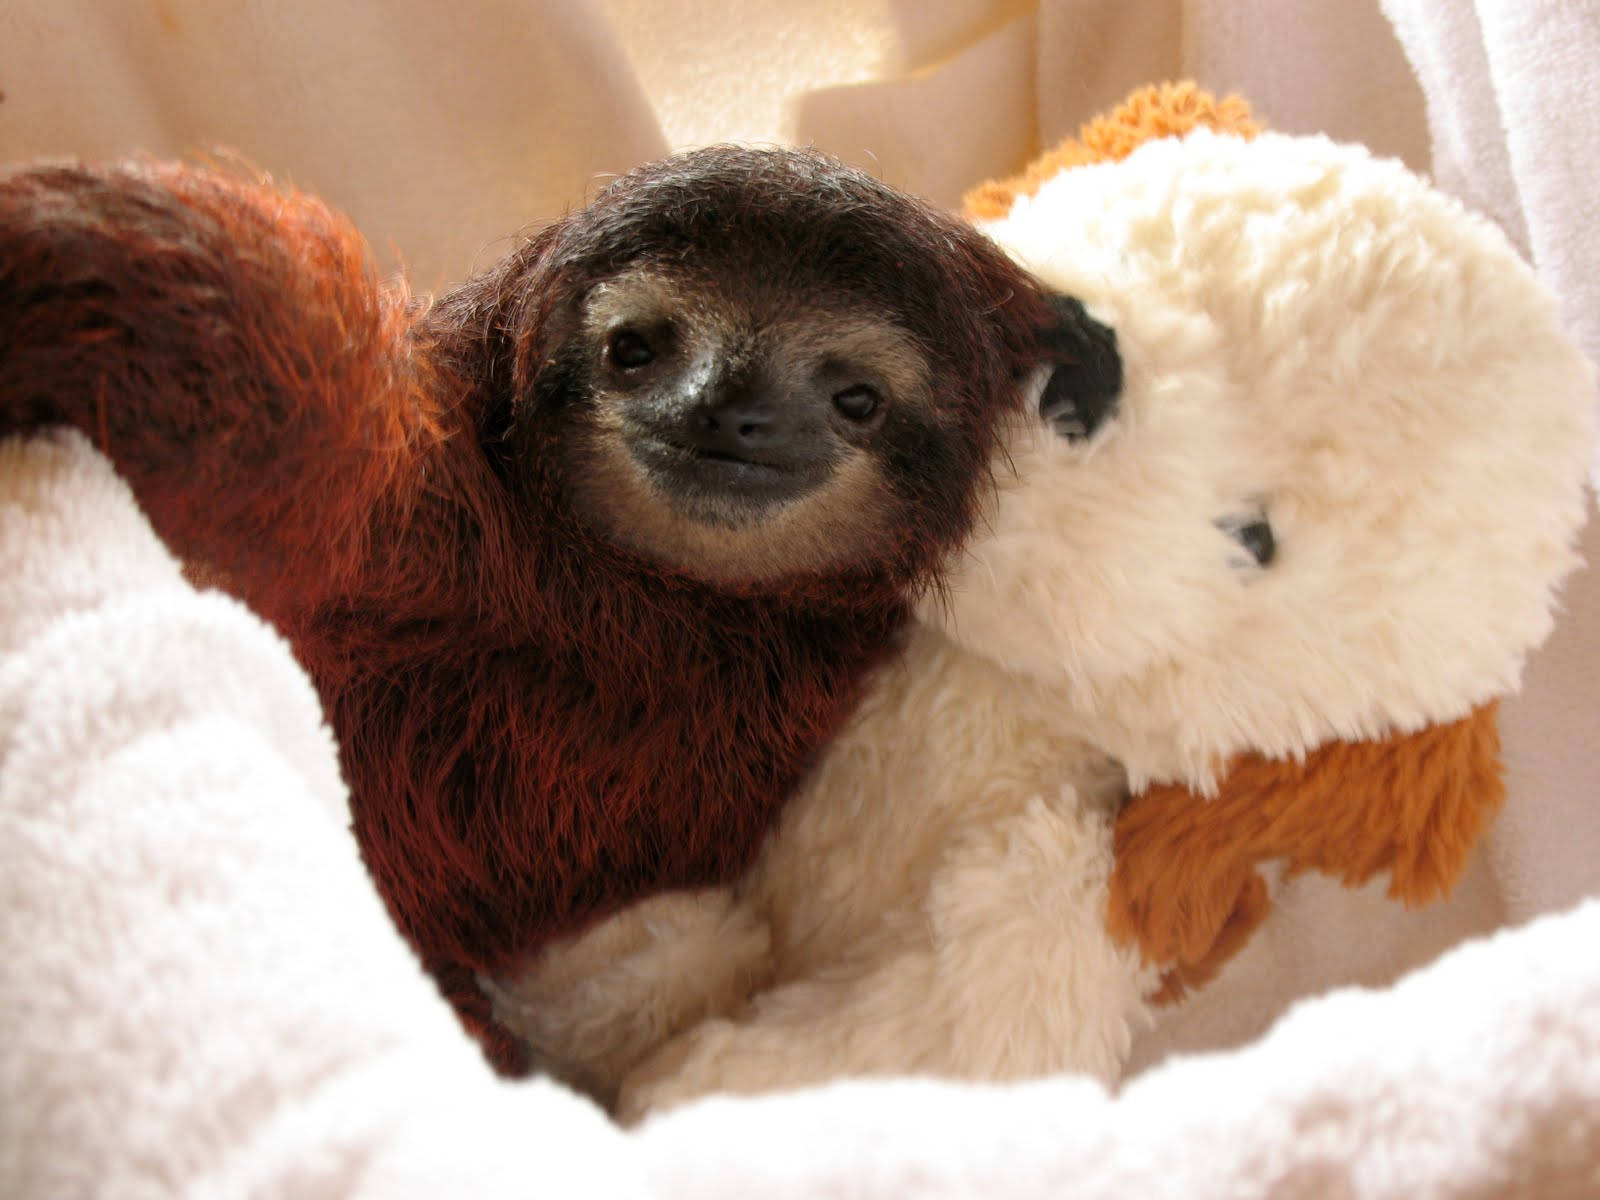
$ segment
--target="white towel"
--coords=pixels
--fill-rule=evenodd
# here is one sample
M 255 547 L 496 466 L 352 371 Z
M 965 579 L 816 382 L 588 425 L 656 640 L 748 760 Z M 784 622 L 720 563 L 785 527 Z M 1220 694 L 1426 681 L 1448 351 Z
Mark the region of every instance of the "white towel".
M 77 435 L 0 446 L 0 964 L 0 1197 L 287 1196 L 514 1194 L 538 1174 L 577 1193 L 604 1195 L 626 1170 L 615 1132 L 596 1109 L 547 1085 L 509 1091 L 492 1076 L 391 926 L 357 856 L 333 748 L 310 685 L 278 637 L 238 603 L 189 587 L 105 462 Z M 554 1120 L 562 1132 L 534 1157 L 516 1149 Z
M 1595 64 L 1600 53 L 1600 8 L 1586 0 L 1483 0 L 1445 5 L 1434 0 L 1382 0 L 1423 86 L 1433 143 L 1433 171 L 1442 185 L 1495 218 L 1525 251 L 1563 301 L 1566 318 L 1590 357 L 1600 359 L 1600 240 L 1594 234 L 1600 174 L 1595 155 L 1600 143 L 1600 89 L 1596 88 Z

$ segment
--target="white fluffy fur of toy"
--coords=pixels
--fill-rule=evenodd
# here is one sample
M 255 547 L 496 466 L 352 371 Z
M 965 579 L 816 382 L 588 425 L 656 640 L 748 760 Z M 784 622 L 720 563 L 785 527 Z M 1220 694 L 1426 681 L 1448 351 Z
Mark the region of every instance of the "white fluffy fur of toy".
M 1117 333 L 1126 375 L 1120 411 L 1090 440 L 1072 443 L 1031 419 L 1012 436 L 989 519 L 908 643 L 790 808 L 755 871 L 737 891 L 653 900 L 545 955 L 498 989 L 503 1017 L 526 1031 L 542 1054 L 618 1086 L 617 1066 L 670 1027 L 684 1030 L 637 1066 L 622 1087 L 621 1112 L 630 1117 L 708 1092 L 769 1090 L 853 1074 L 923 1072 L 1000 1079 L 1070 1070 L 1117 1078 L 1154 975 L 1104 930 L 1113 813 L 1127 786 L 1176 779 L 1205 790 L 1217 763 L 1240 750 L 1295 757 L 1331 739 L 1364 739 L 1450 720 L 1515 687 L 1525 655 L 1549 633 L 1554 589 L 1573 566 L 1592 433 L 1593 371 L 1563 332 L 1551 298 L 1496 230 L 1397 165 L 1322 139 L 1267 135 L 1251 143 L 1202 133 L 1146 145 L 1120 164 L 1073 169 L 1047 184 L 988 232 L 1053 287 L 1079 297 Z M 1278 553 L 1267 567 L 1246 563 L 1218 521 L 1255 512 L 1271 521 Z M 574 989 L 571 966 L 585 957 L 595 973 Z M 628 944 L 631 957 L 609 960 L 606 942 Z
M 1268 134 L 1251 142 L 1204 132 L 1145 144 L 1123 163 L 1082 167 L 1059 175 L 987 231 L 1050 286 L 1077 296 L 1118 333 L 1127 379 L 1119 418 L 1085 446 L 1031 430 L 1013 444 L 988 527 L 953 573 L 950 608 L 925 614 L 961 644 L 1012 671 L 1065 687 L 1083 733 L 1127 765 L 1134 788 L 1151 781 L 1209 782 L 1213 765 L 1242 750 L 1291 757 L 1332 739 L 1361 740 L 1455 719 L 1517 686 L 1526 654 L 1550 632 L 1555 588 L 1577 563 L 1573 544 L 1584 515 L 1583 471 L 1592 447 L 1593 371 L 1563 329 L 1553 299 L 1498 230 L 1396 163 L 1323 139 Z M 1264 504 L 1279 545 L 1274 566 L 1253 576 L 1229 568 L 1226 538 L 1208 522 Z

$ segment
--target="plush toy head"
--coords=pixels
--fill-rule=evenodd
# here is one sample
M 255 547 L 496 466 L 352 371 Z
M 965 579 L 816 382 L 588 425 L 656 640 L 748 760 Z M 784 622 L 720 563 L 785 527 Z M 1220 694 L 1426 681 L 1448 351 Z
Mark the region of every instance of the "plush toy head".
M 1136 787 L 1150 779 L 1210 781 L 1214 767 L 1242 750 L 1289 757 L 1334 739 L 1368 739 L 1454 719 L 1515 686 L 1524 655 L 1549 632 L 1553 587 L 1576 562 L 1570 542 L 1581 520 L 1591 389 L 1590 369 L 1563 334 L 1550 299 L 1498 232 L 1395 164 L 1319 139 L 1264 135 L 1252 142 L 1205 132 L 1152 142 L 1120 163 L 1063 172 L 987 231 L 1053 288 L 1078 296 L 1117 334 L 1126 380 L 1117 411 L 1089 436 L 1069 440 L 1032 427 L 1011 451 L 1018 469 L 1000 480 L 1003 498 L 950 588 L 953 634 L 1011 669 L 1067 685 L 1098 740 L 1127 764 Z
M 1525 655 L 1550 631 L 1554 588 L 1573 566 L 1592 436 L 1593 372 L 1563 332 L 1551 298 L 1496 230 L 1397 165 L 1319 138 L 1221 136 L 1205 130 L 1140 146 L 1119 162 L 1072 167 L 1031 186 L 986 231 L 1051 287 L 1079 297 L 1116 332 L 1126 377 L 1117 408 L 1070 440 L 1032 425 L 1017 436 L 988 529 L 953 576 L 942 608 L 925 613 L 967 648 L 1064 691 L 1071 721 L 1126 764 L 1134 790 L 1168 784 L 1170 804 L 1131 804 L 1119 833 L 1119 878 L 1144 898 L 1123 897 L 1122 926 L 1172 960 L 1203 960 L 1228 922 L 1261 905 L 1254 859 L 1279 856 L 1356 880 L 1390 867 L 1399 893 L 1419 899 L 1449 884 L 1500 791 L 1491 701 L 1515 687 Z

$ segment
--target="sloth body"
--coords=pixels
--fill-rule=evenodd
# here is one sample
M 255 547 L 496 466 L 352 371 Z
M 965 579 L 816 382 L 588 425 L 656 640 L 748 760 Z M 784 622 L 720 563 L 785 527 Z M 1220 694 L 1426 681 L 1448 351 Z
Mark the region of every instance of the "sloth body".
M 480 1033 L 488 1013 L 473 981 L 642 894 L 732 880 L 747 864 L 808 761 L 856 703 L 864 674 L 892 648 L 910 604 L 970 526 L 1001 421 L 1018 403 L 1017 379 L 1051 354 L 1039 335 L 1063 312 L 971 229 L 819 155 L 716 148 L 639 169 L 433 304 L 377 282 L 364 244 L 346 221 L 308 197 L 215 171 L 155 166 L 32 168 L 0 181 L 0 434 L 65 423 L 82 428 L 112 459 L 175 552 L 275 622 L 315 680 L 339 743 L 361 851 L 398 925 Z M 503 1038 L 492 1047 L 502 1067 L 516 1065 L 517 1048 Z

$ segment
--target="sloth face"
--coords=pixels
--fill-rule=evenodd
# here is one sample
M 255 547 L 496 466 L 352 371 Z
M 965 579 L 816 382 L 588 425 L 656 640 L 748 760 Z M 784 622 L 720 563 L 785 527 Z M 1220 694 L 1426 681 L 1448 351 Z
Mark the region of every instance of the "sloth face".
M 714 147 L 644 166 L 609 185 L 591 203 L 514 253 L 496 279 L 458 309 L 471 322 L 491 313 L 490 353 L 508 360 L 510 444 L 521 446 L 592 533 L 646 558 L 718 583 L 782 584 L 864 571 L 915 587 L 929 582 L 977 517 L 1002 423 L 1020 410 L 1022 382 L 1039 365 L 1075 348 L 1046 332 L 1084 317 L 1052 307 L 1036 283 L 976 230 L 837 161 L 809 152 Z
M 587 517 L 636 550 L 713 577 L 769 576 L 841 566 L 879 553 L 904 513 L 889 468 L 899 443 L 929 443 L 943 436 L 931 403 L 929 363 L 908 333 L 844 295 L 825 306 L 715 279 L 641 267 L 599 284 L 585 298 L 574 338 L 583 386 L 581 456 L 576 496 Z

